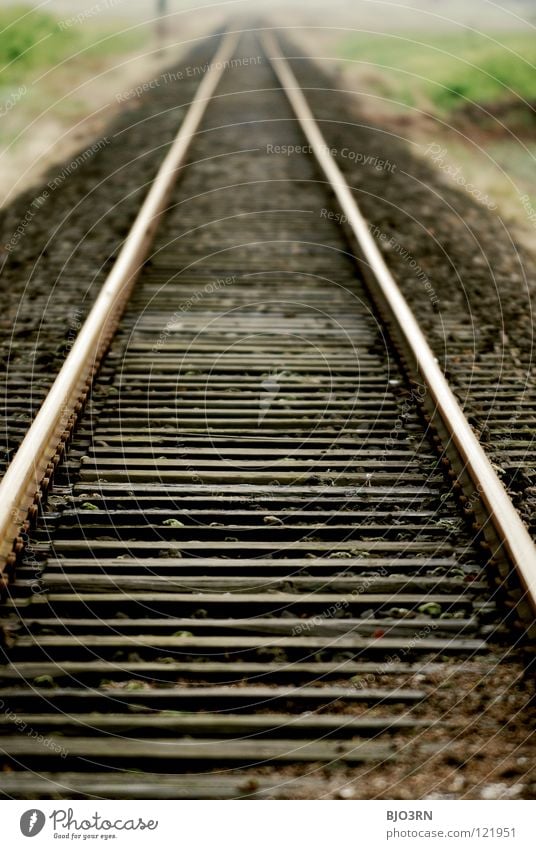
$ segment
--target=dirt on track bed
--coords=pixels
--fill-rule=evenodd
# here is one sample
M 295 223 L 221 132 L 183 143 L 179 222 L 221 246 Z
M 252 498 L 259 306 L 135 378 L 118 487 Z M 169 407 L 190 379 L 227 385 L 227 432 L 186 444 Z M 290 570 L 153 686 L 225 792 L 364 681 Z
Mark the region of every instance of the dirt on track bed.
M 480 663 L 467 662 L 465 678 L 458 674 L 450 680 L 444 669 L 439 673 L 427 673 L 425 663 L 409 683 L 415 686 L 430 684 L 435 688 L 421 716 L 441 717 L 434 731 L 426 731 L 426 743 L 418 733 L 411 738 L 393 737 L 397 755 L 391 762 L 348 767 L 341 763 L 288 766 L 240 771 L 239 791 L 245 795 L 262 792 L 265 780 L 272 788 L 267 798 L 302 799 L 534 799 L 536 794 L 536 776 L 534 754 L 527 723 L 530 716 L 533 685 L 519 664 L 486 668 Z M 447 725 L 451 733 L 445 735 Z
M 338 89 L 336 80 L 309 59 L 294 59 L 291 63 L 325 135 L 328 145 L 336 150 L 336 160 L 347 177 L 358 202 L 398 283 L 426 332 L 434 350 L 470 420 L 531 530 L 536 531 L 536 477 L 533 435 L 536 424 L 536 392 L 533 368 L 533 314 L 536 286 L 536 259 L 515 241 L 499 214 L 476 202 L 467 189 L 439 171 L 428 159 L 415 155 L 407 144 L 379 123 L 375 127 L 360 114 L 359 97 Z M 286 55 L 298 56 L 299 51 L 287 42 Z
M 348 768 L 333 763 L 331 771 L 322 767 L 308 771 L 308 777 L 322 778 L 321 793 L 327 798 L 386 799 L 520 799 L 534 798 L 536 794 L 536 773 L 533 744 L 527 736 L 527 720 L 531 717 L 532 684 L 523 668 L 518 664 L 491 666 L 468 662 L 465 677 L 458 674 L 450 679 L 447 672 L 427 673 L 425 664 L 411 680 L 413 686 L 433 685 L 434 691 L 423 707 L 422 718 L 440 719 L 435 730 L 426 732 L 426 743 L 417 734 L 410 740 L 401 738 L 396 742 L 397 756 L 393 762 L 364 768 Z M 450 728 L 450 740 L 446 743 L 445 726 Z M 309 787 L 305 792 L 319 793 L 319 788 Z

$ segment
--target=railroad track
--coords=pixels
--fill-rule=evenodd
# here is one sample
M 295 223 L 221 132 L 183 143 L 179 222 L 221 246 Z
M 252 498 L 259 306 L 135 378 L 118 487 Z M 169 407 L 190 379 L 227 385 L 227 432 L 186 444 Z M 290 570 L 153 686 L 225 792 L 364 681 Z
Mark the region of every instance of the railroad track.
M 404 763 L 433 774 L 433 759 L 457 742 L 465 722 L 442 710 L 437 688 L 475 686 L 512 657 L 512 647 L 534 614 L 534 547 L 458 407 L 380 255 L 339 171 L 325 150 L 320 131 L 274 38 L 229 35 L 222 42 L 105 286 L 0 488 L 0 526 L 6 600 L 2 610 L 3 666 L 0 721 L 4 795 L 25 798 L 251 798 L 328 795 L 347 781 Z M 281 154 L 309 144 L 314 156 Z

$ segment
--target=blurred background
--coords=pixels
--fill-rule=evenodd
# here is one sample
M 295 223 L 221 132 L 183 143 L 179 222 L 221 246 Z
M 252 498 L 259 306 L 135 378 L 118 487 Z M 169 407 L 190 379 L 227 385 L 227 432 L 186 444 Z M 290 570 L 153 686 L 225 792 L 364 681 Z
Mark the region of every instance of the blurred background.
M 337 85 L 355 93 L 357 106 L 367 121 L 385 128 L 423 151 L 431 144 L 448 146 L 448 152 L 437 160 L 437 168 L 461 168 L 466 181 L 478 180 L 479 189 L 512 225 L 526 245 L 534 242 L 534 228 L 520 199 L 526 195 L 533 209 L 536 201 L 536 0 L 411 0 L 407 2 L 380 0 L 241 0 L 46 0 L 24 3 L 2 0 L 0 9 L 0 202 L 5 204 L 53 165 L 100 133 L 116 111 L 129 106 L 117 100 L 118 93 L 153 76 L 160 68 L 172 65 L 193 41 L 229 20 L 239 27 L 257 22 L 261 15 L 272 23 L 285 28 L 299 50 L 315 57 L 333 73 Z

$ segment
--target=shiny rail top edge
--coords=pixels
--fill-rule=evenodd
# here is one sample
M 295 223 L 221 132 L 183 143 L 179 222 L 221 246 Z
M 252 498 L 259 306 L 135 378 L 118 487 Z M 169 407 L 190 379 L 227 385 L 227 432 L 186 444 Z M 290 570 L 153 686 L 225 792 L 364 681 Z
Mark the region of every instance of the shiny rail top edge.
M 460 456 L 466 471 L 487 510 L 499 540 L 499 554 L 505 553 L 518 573 L 533 614 L 536 614 L 536 547 L 510 498 L 457 401 L 415 317 L 386 264 L 370 232 L 365 219 L 342 172 L 333 157 L 296 78 L 282 51 L 274 31 L 266 30 L 261 35 L 262 43 L 276 75 L 318 163 L 339 203 L 364 259 L 408 349 L 427 388 L 436 410 Z

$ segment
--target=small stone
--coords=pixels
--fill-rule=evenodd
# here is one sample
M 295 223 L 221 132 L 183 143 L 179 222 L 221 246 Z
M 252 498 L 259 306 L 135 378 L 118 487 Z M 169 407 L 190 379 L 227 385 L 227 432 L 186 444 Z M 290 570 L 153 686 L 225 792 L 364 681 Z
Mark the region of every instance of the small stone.
M 337 796 L 341 799 L 350 799 L 354 797 L 354 792 L 352 788 L 348 787 L 342 787 L 337 792 Z
M 480 796 L 484 800 L 507 799 L 512 799 L 518 797 L 523 788 L 523 784 L 517 784 L 509 786 L 505 783 L 494 783 L 484 786 L 481 791 Z
M 424 604 L 420 605 L 418 609 L 420 613 L 433 617 L 437 617 L 441 614 L 442 610 L 441 606 L 437 603 L 433 602 L 429 602 Z

